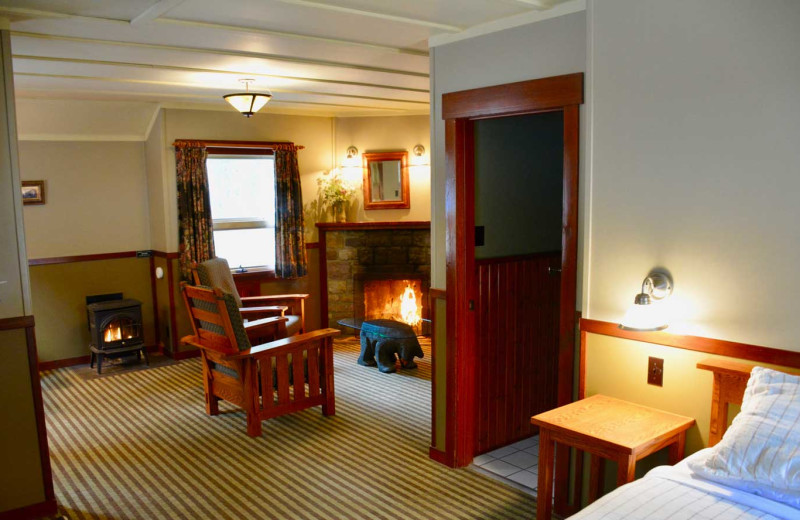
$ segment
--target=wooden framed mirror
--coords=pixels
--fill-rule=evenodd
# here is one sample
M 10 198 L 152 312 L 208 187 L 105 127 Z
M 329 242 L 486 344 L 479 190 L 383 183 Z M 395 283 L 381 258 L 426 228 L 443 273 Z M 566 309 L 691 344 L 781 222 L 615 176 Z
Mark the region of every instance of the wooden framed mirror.
M 363 153 L 363 176 L 364 210 L 389 209 L 410 209 L 409 181 L 408 172 L 408 154 L 405 150 L 400 152 L 385 152 Z

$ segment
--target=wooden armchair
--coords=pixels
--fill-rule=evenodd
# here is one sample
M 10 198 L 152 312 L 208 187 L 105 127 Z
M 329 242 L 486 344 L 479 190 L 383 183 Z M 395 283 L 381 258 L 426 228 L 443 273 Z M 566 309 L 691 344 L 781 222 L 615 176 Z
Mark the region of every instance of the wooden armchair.
M 194 262 L 191 267 L 193 277 L 195 284 L 219 288 L 235 297 L 242 317 L 248 320 L 274 316 L 284 316 L 288 318 L 286 325 L 288 335 L 300 334 L 305 332 L 304 303 L 309 294 L 290 294 L 241 297 L 238 293 L 228 262 L 223 258 L 214 258 L 198 264 Z
M 191 318 L 194 335 L 183 337 L 181 341 L 199 348 L 201 352 L 206 408 L 208 415 L 219 414 L 218 400 L 224 399 L 244 409 L 247 419 L 247 434 L 256 437 L 261 435 L 261 421 L 267 419 L 318 405 L 322 405 L 322 413 L 327 416 L 335 413 L 332 340 L 340 332 L 335 329 L 323 329 L 286 338 L 285 317 L 274 317 L 250 322 L 245 329 L 233 297 L 218 288 L 212 289 L 190 286 L 184 283 L 182 287 L 182 295 Z M 269 341 L 251 347 L 250 337 Z

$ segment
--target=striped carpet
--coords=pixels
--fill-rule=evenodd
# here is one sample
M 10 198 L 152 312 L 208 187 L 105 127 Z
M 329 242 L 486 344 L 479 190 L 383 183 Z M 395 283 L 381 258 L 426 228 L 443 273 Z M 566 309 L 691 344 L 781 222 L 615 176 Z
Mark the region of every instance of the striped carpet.
M 534 518 L 535 502 L 532 497 L 467 469 L 452 470 L 431 461 L 427 453 L 430 436 L 430 377 L 429 348 L 418 369 L 383 375 L 376 369 L 357 365 L 358 342 L 344 339 L 335 345 L 336 416 L 323 418 L 318 407 L 263 422 L 264 436 L 254 439 L 246 436 L 244 414 L 222 401 L 220 417 L 205 416 L 198 359 L 155 368 L 84 381 L 73 368 L 60 369 L 41 373 L 57 501 L 68 518 L 119 519 L 181 518 L 192 519 L 396 519 L 447 519 Z

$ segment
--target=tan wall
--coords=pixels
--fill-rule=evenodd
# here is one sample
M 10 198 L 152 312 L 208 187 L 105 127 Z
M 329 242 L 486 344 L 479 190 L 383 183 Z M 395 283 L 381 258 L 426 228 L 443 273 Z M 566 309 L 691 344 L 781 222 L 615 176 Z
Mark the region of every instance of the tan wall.
M 356 192 L 357 203 L 352 205 L 348 213 L 348 219 L 355 221 L 396 221 L 401 220 L 424 221 L 430 220 L 431 211 L 430 196 L 430 139 L 429 116 L 416 116 L 336 118 L 336 135 L 335 162 L 345 178 L 358 188 Z M 410 209 L 364 211 L 363 198 L 361 156 L 362 152 L 407 151 L 409 156 Z M 355 146 L 359 151 L 358 166 L 354 167 L 345 166 L 346 150 L 350 146 Z M 410 165 L 415 158 L 411 150 L 419 143 L 425 147 L 424 165 Z
M 144 145 L 140 142 L 48 142 L 24 141 L 19 145 L 21 176 L 23 180 L 45 180 L 46 204 L 24 206 L 28 258 L 39 258 L 93 254 L 146 249 L 150 248 L 147 192 L 144 162 Z
M 446 230 L 445 185 L 446 174 L 445 149 L 445 123 L 442 117 L 441 96 L 446 93 L 585 71 L 586 67 L 586 12 L 578 12 L 538 22 L 459 41 L 431 48 L 432 75 L 431 92 L 432 149 L 432 273 L 431 282 L 434 287 L 446 288 Z M 582 271 L 582 261 L 580 257 L 584 242 L 581 234 L 578 246 L 579 250 L 578 271 Z M 586 187 L 582 177 L 580 187 L 582 200 Z M 581 138 L 581 160 L 585 143 L 582 127 Z M 586 111 L 581 109 L 581 120 L 587 116 Z M 585 220 L 582 216 L 579 226 L 584 226 Z M 579 282 L 578 288 L 579 298 L 582 287 Z M 584 176 L 584 167 L 579 174 Z
M 28 342 L 25 330 L 0 330 L 0 381 L 3 387 L 0 396 L 0 513 L 40 503 L 46 501 L 45 488 L 53 483 L 44 481 L 32 387 L 30 377 L 32 360 L 28 351 Z M 0 319 L 13 318 L 31 314 L 30 291 L 25 249 L 25 232 L 22 215 L 14 106 L 13 77 L 8 19 L 0 19 L 0 119 L 0 281 L 6 282 L 0 285 Z
M 146 345 L 154 344 L 153 314 L 149 270 L 149 258 L 125 258 L 120 259 L 35 266 L 30 267 L 37 340 L 40 362 L 85 356 L 89 354 L 88 346 L 90 339 L 87 325 L 85 296 L 121 292 L 127 297 L 141 301 Z
M 145 144 L 145 161 L 149 215 L 150 249 L 165 252 L 169 251 L 167 237 L 172 231 L 167 228 L 167 222 L 168 206 L 165 202 L 166 186 L 166 177 L 163 173 L 166 166 L 166 151 L 164 145 L 164 111 L 159 111 L 149 136 Z M 177 228 L 173 231 L 177 235 Z
M 800 321 L 779 296 L 800 292 L 800 242 L 797 237 L 800 149 L 792 136 L 800 135 L 800 102 L 793 86 L 800 83 L 800 56 L 785 49 L 800 48 L 799 3 L 777 3 L 766 12 L 750 1 L 709 0 L 702 2 L 593 2 L 589 28 L 592 71 L 587 89 L 592 93 L 591 150 L 591 215 L 590 288 L 585 316 L 606 321 L 619 321 L 651 267 L 662 266 L 670 270 L 675 280 L 670 331 L 800 351 Z
M 590 278 L 584 317 L 619 322 L 649 269 L 660 265 L 672 271 L 676 289 L 669 302 L 673 312 L 669 331 L 800 351 L 800 323 L 778 295 L 795 294 L 800 288 L 795 266 L 800 262 L 797 233 L 800 151 L 791 136 L 800 135 L 800 104 L 792 86 L 800 82 L 800 61 L 784 49 L 800 47 L 800 35 L 791 21 L 800 18 L 800 4 L 776 3 L 768 12 L 747 1 L 710 0 L 705 2 L 591 2 L 589 19 L 591 80 L 587 85 L 593 104 L 590 126 L 591 248 L 586 255 Z M 690 431 L 686 450 L 695 451 L 707 442 L 712 375 L 694 368 L 698 360 L 709 356 L 677 349 L 590 335 L 586 363 L 587 392 L 608 394 L 694 417 L 699 424 Z M 645 385 L 647 356 L 665 359 L 664 388 Z

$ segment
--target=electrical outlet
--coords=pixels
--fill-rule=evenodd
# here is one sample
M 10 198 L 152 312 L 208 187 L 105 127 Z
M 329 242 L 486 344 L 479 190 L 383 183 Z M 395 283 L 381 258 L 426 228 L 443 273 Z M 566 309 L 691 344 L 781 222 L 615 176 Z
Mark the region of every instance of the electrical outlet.
M 647 382 L 648 384 L 663 387 L 663 364 L 664 360 L 660 358 L 649 357 L 648 364 L 648 371 Z

